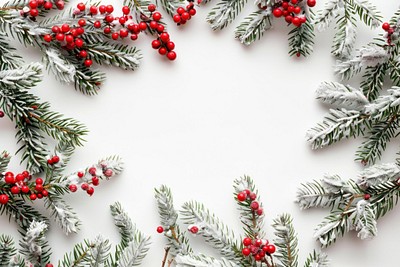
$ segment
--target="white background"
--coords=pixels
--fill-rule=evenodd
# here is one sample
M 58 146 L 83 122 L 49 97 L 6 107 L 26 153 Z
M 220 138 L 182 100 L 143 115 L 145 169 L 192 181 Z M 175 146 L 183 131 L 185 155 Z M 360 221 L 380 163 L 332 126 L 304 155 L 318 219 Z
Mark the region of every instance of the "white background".
M 185 27 L 178 28 L 170 25 L 171 38 L 176 44 L 177 60 L 171 63 L 151 49 L 151 37 L 141 35 L 136 44 L 143 52 L 144 58 L 140 67 L 136 72 L 123 71 L 113 67 L 104 68 L 108 79 L 97 96 L 89 97 L 74 91 L 73 86 L 61 85 L 50 75 L 46 74 L 43 82 L 32 91 L 44 100 L 52 103 L 52 108 L 84 123 L 91 129 L 84 147 L 77 149 L 69 168 L 71 172 L 109 155 L 119 154 L 126 162 L 126 170 L 112 181 L 102 182 L 91 198 L 81 191 L 67 196 L 67 200 L 75 209 L 84 223 L 79 234 L 66 237 L 55 223 L 49 233 L 49 240 L 54 252 L 51 260 L 55 263 L 78 242 L 101 233 L 117 243 L 118 235 L 109 213 L 109 205 L 119 200 L 140 229 L 152 237 L 153 243 L 143 266 L 161 266 L 165 239 L 155 231 L 159 221 L 152 189 L 166 183 L 173 189 L 176 207 L 191 199 L 203 202 L 233 229 L 240 231 L 241 227 L 232 194 L 232 180 L 245 174 L 250 175 L 258 186 L 264 205 L 268 227 L 276 215 L 285 212 L 292 213 L 299 237 L 300 259 L 302 263 L 309 251 L 318 246 L 312 237 L 314 228 L 329 210 L 300 211 L 294 201 L 297 187 L 303 182 L 320 178 L 327 172 L 336 173 L 347 178 L 355 178 L 362 166 L 354 161 L 354 154 L 362 139 L 349 140 L 320 151 L 312 151 L 305 140 L 305 131 L 321 120 L 327 108 L 316 101 L 314 92 L 320 82 L 337 80 L 333 75 L 334 58 L 329 54 L 334 30 L 316 34 L 315 52 L 306 59 L 290 58 L 287 54 L 287 28 L 283 20 L 274 20 L 275 28 L 266 33 L 262 39 L 250 47 L 245 47 L 233 39 L 233 31 L 241 20 L 255 8 L 250 2 L 236 21 L 222 32 L 213 32 L 205 21 L 206 15 L 214 4 L 199 8 L 198 13 Z M 340 240 L 327 250 L 333 266 L 350 267 L 381 266 L 395 266 L 399 234 L 397 230 L 400 210 L 396 209 L 378 222 L 379 234 L 373 241 L 360 241 L 353 232 Z M 16 150 L 14 124 L 5 118 L 0 121 L 1 148 L 14 154 Z M 374 1 L 387 21 L 398 7 L 397 1 Z M 372 31 L 359 23 L 357 47 L 367 43 L 381 30 Z M 7 216 L 0 216 L 1 232 L 18 237 L 15 223 L 8 223 Z M 28 62 L 41 60 L 38 49 L 25 49 L 18 46 Z M 381 162 L 393 161 L 399 144 L 392 141 Z M 192 240 L 198 251 L 209 252 L 199 236 Z M 13 158 L 11 168 L 16 172 L 24 170 L 19 164 L 20 154 Z M 320 0 L 314 11 L 323 7 Z M 269 227 L 267 232 L 271 235 L 273 230 Z M 42 207 L 41 201 L 37 201 L 37 206 Z

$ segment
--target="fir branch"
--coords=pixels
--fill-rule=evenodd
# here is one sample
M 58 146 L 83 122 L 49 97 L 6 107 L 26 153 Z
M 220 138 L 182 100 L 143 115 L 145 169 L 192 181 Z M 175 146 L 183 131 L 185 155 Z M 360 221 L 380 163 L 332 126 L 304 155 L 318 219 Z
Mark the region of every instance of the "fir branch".
M 183 216 L 183 221 L 188 225 L 194 225 L 199 228 L 198 234 L 200 234 L 205 238 L 206 242 L 210 243 L 214 248 L 218 249 L 223 257 L 230 261 L 235 262 L 239 262 L 240 260 L 239 256 L 241 252 L 239 247 L 235 240 L 235 236 L 233 231 L 229 229 L 226 225 L 222 223 L 218 217 L 217 217 L 204 207 L 204 205 L 195 201 L 187 202 L 183 205 L 183 209 L 181 213 Z
M 127 45 L 123 45 L 116 43 L 113 44 L 105 42 L 106 43 L 86 45 L 87 51 L 90 56 L 95 62 L 99 64 L 114 65 L 121 68 L 125 69 L 136 70 L 139 66 L 140 60 L 142 56 L 138 50 Z
M 215 7 L 211 10 L 207 16 L 206 20 L 210 25 L 213 30 L 220 30 L 224 28 L 233 21 L 240 12 L 244 6 L 247 0 L 220 0 Z
M 11 236 L 4 235 L 0 235 L 0 266 L 9 266 L 10 263 L 12 258 L 15 256 L 17 251 L 13 240 Z
M 73 249 L 73 252 L 67 253 L 64 255 L 63 260 L 60 260 L 58 266 L 67 267 L 83 267 L 92 266 L 90 265 L 91 259 L 90 250 L 94 248 L 97 244 L 93 244 L 87 240 L 84 240 L 84 242 L 75 245 Z
M 100 235 L 99 235 L 91 242 L 93 245 L 89 247 L 89 251 L 88 254 L 90 255 L 89 266 L 97 267 L 98 266 L 103 266 L 104 264 L 107 260 L 110 255 L 111 244 L 110 244 L 109 240 L 106 239 Z
M 105 80 L 105 73 L 93 68 L 88 68 L 83 65 L 75 59 L 70 58 L 70 60 L 76 69 L 74 80 L 75 89 L 86 95 L 95 95 L 100 88 L 100 86 Z
M 335 106 L 341 108 L 358 110 L 362 111 L 369 102 L 360 89 L 354 88 L 348 85 L 347 86 L 340 83 L 334 82 L 330 83 L 326 82 L 321 83 L 316 92 L 317 99 L 324 103 L 327 103 Z
M 161 5 L 164 9 L 171 17 L 175 14 L 177 9 L 182 6 L 182 1 L 178 0 L 156 0 L 156 3 Z
M 297 56 L 301 55 L 305 57 L 313 52 L 314 38 L 315 36 L 314 31 L 314 27 L 311 23 L 312 17 L 312 13 L 309 13 L 309 17 L 308 17 L 306 22 L 299 27 L 293 28 L 289 33 L 289 47 L 290 45 L 289 55 L 292 56 L 296 55 Z
M 377 235 L 377 225 L 375 211 L 372 205 L 366 201 L 362 200 L 357 203 L 357 205 L 356 210 L 354 214 L 354 218 L 355 230 L 358 231 L 358 237 L 362 239 L 369 239 Z
M 342 0 L 330 0 L 325 2 L 325 4 L 324 9 L 320 10 L 317 14 L 314 20 L 314 24 L 316 24 L 319 31 L 323 31 L 327 29 L 334 19 L 343 8 L 342 5 Z
M 4 172 L 6 172 L 11 158 L 8 152 L 6 151 L 4 151 L 0 153 L 0 178 L 2 178 Z
M 135 229 L 135 236 L 134 240 L 129 243 L 127 247 L 123 250 L 118 261 L 118 266 L 120 267 L 124 267 L 139 266 L 146 255 L 149 249 L 150 241 L 150 237 L 145 236 L 144 234 L 139 231 Z
M 119 245 L 122 249 L 127 247 L 130 242 L 134 240 L 135 232 L 135 228 L 132 221 L 128 215 L 123 209 L 120 203 L 116 202 L 110 206 L 111 213 L 114 220 L 114 223 L 116 227 L 117 227 L 121 237 L 121 241 Z
M 235 38 L 239 40 L 243 45 L 249 45 L 258 40 L 262 37 L 265 31 L 269 30 L 272 26 L 271 22 L 272 16 L 271 8 L 267 8 L 266 10 L 260 9 L 246 17 L 242 23 L 236 28 L 235 33 Z
M 332 49 L 332 54 L 338 58 L 342 58 L 346 59 L 352 55 L 353 50 L 356 39 L 356 35 L 355 20 L 346 8 L 345 13 L 342 17 L 338 19 L 337 24 L 335 29 L 336 33 L 334 37 Z
M 369 104 L 365 106 L 365 112 L 370 115 L 372 119 L 381 120 L 385 120 L 391 118 L 396 119 L 398 110 L 400 105 L 400 87 L 393 87 L 390 89 L 388 89 L 388 95 L 384 95 L 379 97 L 374 101 Z
M 214 258 L 201 254 L 194 254 L 190 253 L 190 254 L 183 255 L 179 254 L 174 258 L 175 264 L 176 262 L 176 267 L 205 267 L 209 266 L 216 267 L 238 267 L 241 265 L 238 265 L 234 262 L 232 262 L 224 258 L 222 258 L 218 260 Z
M 396 205 L 400 196 L 400 192 L 398 182 L 397 183 L 397 176 L 395 181 L 389 181 L 370 187 L 365 191 L 373 196 L 370 201 L 372 204 L 376 212 L 376 219 L 382 217 L 388 212 L 392 210 Z
M 0 71 L 1 71 L 9 69 L 14 69 L 18 68 L 18 66 L 22 65 L 22 60 L 21 56 L 16 53 L 16 49 L 15 48 L 10 46 L 10 43 L 5 33 L 0 33 Z
M 69 62 L 65 56 L 61 54 L 61 52 L 53 48 L 47 48 L 43 54 L 43 61 L 45 65 L 47 70 L 53 74 L 56 78 L 58 80 L 63 83 L 69 83 L 73 82 L 76 74 L 76 69 L 74 65 L 70 62 Z
M 362 89 L 363 93 L 369 101 L 375 100 L 379 95 L 379 92 L 382 90 L 385 74 L 387 70 L 387 64 L 379 64 L 379 65 L 372 67 L 367 67 L 364 75 L 363 76 L 363 80 L 360 85 Z
M 348 0 L 349 3 L 354 6 L 355 11 L 357 12 L 359 16 L 367 26 L 369 26 L 373 28 L 375 28 L 381 25 L 382 23 L 381 18 L 382 20 L 382 16 L 375 6 L 367 0 Z
M 285 267 L 298 267 L 298 242 L 297 235 L 294 229 L 291 216 L 287 214 L 283 214 L 274 219 L 273 226 L 275 230 L 274 234 L 275 234 L 276 238 L 274 239 L 274 243 L 277 248 L 277 253 L 275 254 L 276 258 L 280 261 L 281 265 Z
M 367 117 L 358 111 L 354 110 L 338 109 L 330 109 L 330 111 L 324 118 L 322 122 L 315 127 L 311 129 L 307 132 L 307 140 L 311 145 L 313 149 L 321 148 L 325 146 L 330 145 L 344 138 L 355 137 L 363 133 Z
M 9 69 L 0 71 L 0 86 L 4 88 L 3 90 L 7 89 L 12 90 L 18 89 L 20 90 L 29 89 L 37 85 L 42 79 L 42 65 L 38 63 L 33 63 L 28 65 L 14 69 Z
M 400 168 L 398 164 L 392 163 L 387 163 L 385 164 L 377 164 L 367 168 L 360 172 L 359 177 L 357 180 L 357 185 L 364 189 L 368 189 L 369 187 L 378 186 L 392 180 L 397 179 L 400 175 Z
M 31 262 L 33 266 L 41 266 L 49 262 L 50 254 L 51 254 L 49 246 L 47 241 L 44 235 L 47 230 L 48 226 L 44 222 L 40 222 L 32 221 L 23 238 L 20 242 L 20 248 L 19 252 L 30 262 Z
M 328 267 L 329 265 L 329 261 L 326 254 L 321 252 L 318 253 L 314 250 L 307 258 L 304 267 Z
M 301 184 L 301 186 L 298 190 L 296 198 L 296 203 L 298 203 L 301 209 L 307 209 L 315 207 L 328 207 L 334 205 L 337 196 L 338 196 L 337 192 L 327 192 L 322 185 L 320 181 L 312 181 L 314 182 L 309 182 Z

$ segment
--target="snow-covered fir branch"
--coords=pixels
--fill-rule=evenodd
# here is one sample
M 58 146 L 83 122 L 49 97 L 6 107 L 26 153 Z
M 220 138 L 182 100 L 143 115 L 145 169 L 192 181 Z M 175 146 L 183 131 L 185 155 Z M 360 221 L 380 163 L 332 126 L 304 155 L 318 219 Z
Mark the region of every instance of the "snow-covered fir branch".
M 220 0 L 212 10 L 211 10 L 206 19 L 209 24 L 213 30 L 220 30 L 224 28 L 233 21 L 245 5 L 248 0 Z
M 286 214 L 283 214 L 274 219 L 274 224 L 272 225 L 275 230 L 274 235 L 275 233 L 276 238 L 274 238 L 274 243 L 277 248 L 276 258 L 280 261 L 281 265 L 285 267 L 294 267 L 298 266 L 298 240 L 292 223 L 292 219 L 290 215 Z
M 260 9 L 252 13 L 246 17 L 243 21 L 235 30 L 235 38 L 239 40 L 243 45 L 249 45 L 258 40 L 264 35 L 265 31 L 269 30 L 272 26 L 271 22 L 272 18 L 272 12 L 271 8 L 267 8 L 266 10 Z
M 47 263 L 50 257 L 50 251 L 47 240 L 45 238 L 45 234 L 48 228 L 48 226 L 43 222 L 32 221 L 23 238 L 19 243 L 20 247 L 21 247 L 19 251 L 25 258 L 29 262 L 34 266 L 41 266 Z
M 345 186 L 347 186 L 348 190 L 338 189 L 335 194 L 331 194 L 332 200 L 330 205 L 322 206 L 329 208 L 330 214 L 317 226 L 314 236 L 322 246 L 328 246 L 335 242 L 338 238 L 353 230 L 358 232 L 358 237 L 362 239 L 370 239 L 377 235 L 377 219 L 383 216 L 389 211 L 394 208 L 397 203 L 396 199 L 400 196 L 399 189 L 399 175 L 400 169 L 395 163 L 374 165 L 360 172 L 358 179 L 345 181 L 336 176 L 338 181 Z M 306 187 L 321 188 L 323 190 L 314 190 L 313 195 L 309 197 L 314 199 L 325 198 L 326 190 L 319 182 L 315 181 L 307 183 Z M 318 202 L 308 201 L 306 205 L 297 198 L 301 208 L 319 207 Z M 304 185 L 299 188 L 299 196 L 303 197 Z

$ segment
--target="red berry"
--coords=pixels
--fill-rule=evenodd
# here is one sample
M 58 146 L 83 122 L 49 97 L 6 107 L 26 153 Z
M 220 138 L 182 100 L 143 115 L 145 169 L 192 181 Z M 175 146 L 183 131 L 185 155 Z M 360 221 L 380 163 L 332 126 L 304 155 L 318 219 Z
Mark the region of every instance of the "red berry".
M 78 2 L 77 7 L 80 11 L 84 11 L 85 9 L 86 8 L 84 3 L 79 3 Z
M 24 180 L 25 178 L 23 174 L 17 174 L 15 177 L 16 182 L 20 182 Z
M 84 19 L 80 19 L 78 22 L 79 26 L 83 27 L 84 26 L 86 25 L 86 20 Z
M 307 19 L 306 16 L 301 16 L 300 19 L 301 24 L 305 23 Z
M 43 190 L 44 189 L 42 184 L 36 184 L 35 189 L 37 192 L 42 192 Z
M 65 6 L 65 2 L 61 0 L 61 1 L 56 2 L 56 5 L 59 10 L 63 10 Z
M 266 253 L 262 250 L 258 252 L 258 255 L 262 258 L 264 258 Z
M 30 199 L 32 200 L 36 200 L 37 199 L 37 195 L 33 193 L 33 194 L 30 195 Z
M 256 254 L 254 257 L 255 260 L 257 261 L 261 261 L 262 258 L 261 257 L 259 254 Z
M 252 239 L 248 237 L 245 237 L 242 242 L 243 242 L 244 247 L 245 246 L 248 246 L 252 244 Z
M 175 48 L 175 44 L 174 43 L 170 41 L 171 42 L 167 42 L 166 47 L 167 45 L 167 49 L 171 51 L 172 50 Z
M 64 33 L 68 32 L 70 30 L 70 26 L 67 24 L 63 24 L 61 27 L 61 31 Z
M 22 174 L 24 178 L 28 178 L 29 176 L 29 172 L 27 171 L 23 171 Z
M 90 167 L 88 171 L 89 173 L 90 174 L 93 176 L 97 175 L 96 174 L 96 168 L 95 167 L 91 167 L 91 169 Z
M 161 45 L 161 42 L 158 40 L 153 40 L 152 42 L 152 46 L 154 49 L 158 49 Z
M 90 67 L 93 63 L 91 59 L 87 59 L 84 61 L 84 65 L 87 67 Z
M 117 40 L 119 38 L 119 34 L 115 32 L 114 33 L 113 32 L 111 36 L 113 40 Z
M 30 192 L 30 190 L 28 186 L 24 185 L 21 187 L 21 192 L 26 194 L 26 193 Z
M 291 0 L 291 3 L 294 5 L 298 3 L 298 0 Z
M 0 197 L 0 204 L 4 204 L 3 205 L 7 204 L 8 200 L 9 202 L 9 197 L 7 195 L 3 194 L 1 194 Z
M 48 263 L 44 266 L 47 267 L 54 267 L 53 264 L 49 263 Z
M 273 254 L 276 250 L 276 247 L 274 245 L 270 244 L 265 246 L 266 248 L 264 251 L 269 254 Z
M 105 17 L 105 21 L 109 23 L 113 22 L 114 21 L 114 17 L 112 15 L 108 15 Z
M 127 6 L 123 6 L 122 9 L 122 11 L 124 15 L 128 15 L 130 12 L 130 8 Z
M 258 208 L 256 212 L 257 214 L 257 215 L 261 216 L 263 213 L 263 209 L 262 208 Z
M 177 56 L 175 52 L 173 51 L 171 51 L 167 53 L 167 58 L 172 61 L 176 59 Z
M 84 28 L 80 27 L 76 29 L 78 35 L 82 35 L 84 32 Z
M 160 38 L 162 42 L 168 42 L 170 38 L 169 34 L 165 32 L 164 32 L 160 34 Z
M 76 192 L 77 190 L 77 186 L 75 184 L 71 184 L 70 186 L 69 184 L 69 190 L 72 192 Z
M 90 9 L 90 13 L 94 15 L 96 15 L 98 12 L 98 8 L 95 6 L 91 6 Z
M 82 172 L 78 172 L 77 175 L 80 179 L 81 178 L 84 176 L 84 173 Z
M 44 9 L 48 10 L 52 8 L 53 6 L 52 2 L 48 1 L 46 1 L 43 6 L 44 8 Z
M 46 42 L 51 42 L 52 40 L 52 36 L 49 34 L 45 34 L 47 35 L 43 35 L 45 36 L 43 37 Z
M 185 9 L 181 7 L 180 6 L 177 10 L 177 12 L 180 16 L 181 15 L 185 12 Z
M 254 202 L 251 202 L 250 206 L 253 210 L 257 210 L 259 207 L 259 203 L 256 201 L 252 201 Z
M 156 6 L 154 4 L 150 4 L 149 6 L 148 4 L 148 9 L 150 12 L 154 12 L 156 10 Z
M 255 242 L 255 246 L 260 247 L 262 244 L 262 240 L 261 239 L 257 239 Z
M 30 16 L 35 17 L 36 17 L 40 14 L 39 13 L 38 9 L 30 9 Z
M 181 14 L 181 19 L 184 20 L 189 20 L 190 16 L 191 15 L 187 12 L 185 12 Z
M 371 197 L 371 195 L 369 194 L 365 194 L 364 197 L 365 200 L 369 200 Z
M 138 37 L 137 34 L 131 34 L 130 39 L 134 41 L 135 39 L 136 41 Z
M 37 178 L 35 181 L 36 184 L 43 184 L 43 179 L 41 178 Z
M 275 8 L 273 11 L 273 15 L 278 18 L 282 16 L 283 13 L 281 9 L 279 8 Z
M 142 32 L 143 31 L 147 29 L 147 24 L 144 22 L 140 22 L 139 24 L 139 28 Z
M 96 177 L 92 177 L 92 184 L 95 186 L 99 185 L 99 178 L 95 176 Z
M 3 111 L 0 111 L 0 118 L 3 118 L 4 116 L 5 115 Z
M 173 20 L 175 23 L 179 23 L 181 20 L 181 16 L 178 14 L 177 14 L 173 16 Z
M 100 28 L 101 26 L 101 22 L 99 21 L 95 21 L 93 25 L 95 28 Z
M 20 188 L 17 186 L 12 186 L 10 190 L 12 194 L 19 194 L 20 192 Z
M 86 190 L 87 194 L 90 194 L 88 195 L 92 196 L 94 192 L 94 188 L 93 187 L 90 187 Z
M 242 250 L 242 254 L 245 256 L 249 256 L 251 252 L 252 251 L 248 248 L 243 248 Z
M 285 17 L 285 20 L 287 23 L 291 23 L 293 18 L 293 17 L 289 15 Z
M 119 33 L 120 37 L 123 38 L 127 37 L 129 34 L 128 30 L 124 28 L 122 28 Z
M 149 24 L 150 28 L 152 29 L 156 29 L 158 27 L 158 23 L 155 21 L 151 21 Z
M 297 27 L 301 26 L 301 21 L 299 17 L 293 17 L 292 21 L 293 25 L 297 26 Z
M 199 229 L 197 226 L 192 226 L 189 230 L 191 233 L 196 234 L 198 233 Z
M 109 27 L 105 27 L 104 29 L 104 33 L 107 34 L 109 34 L 111 32 L 111 28 Z
M 158 33 L 162 33 L 164 31 L 165 27 L 162 25 L 160 23 L 157 27 L 157 31 Z
M 104 5 L 100 5 L 99 8 L 100 13 L 103 14 L 106 12 L 106 6 Z
M 237 194 L 237 197 L 238 201 L 242 202 L 246 200 L 247 196 L 244 192 L 241 192 Z
M 87 51 L 86 50 L 82 50 L 79 52 L 79 56 L 82 58 L 86 58 L 87 56 Z
M 389 30 L 391 27 L 389 23 L 386 22 L 382 24 L 382 29 L 386 31 L 390 31 Z
M 65 39 L 67 43 L 71 43 L 74 42 L 74 37 L 71 35 L 69 34 L 65 36 Z M 53 163 L 56 163 L 54 161 L 53 159 Z
M 255 200 L 257 197 L 257 195 L 253 192 L 252 191 L 249 195 L 250 200 Z
M 50 194 L 49 193 L 48 191 L 44 189 L 42 192 L 41 192 L 44 197 L 46 197 Z
M 81 186 L 82 190 L 86 191 L 89 187 L 90 186 L 86 183 L 83 183 Z
M 37 196 L 38 199 L 42 199 L 43 197 L 44 196 L 40 193 L 38 193 Z
M 82 39 L 78 38 L 75 40 L 75 45 L 78 47 L 82 47 L 84 43 Z
M 157 229 L 158 234 L 159 233 L 163 233 L 164 232 L 164 228 L 162 226 L 158 226 Z
M 189 15 L 194 16 L 196 14 L 196 10 L 193 8 L 189 10 Z
M 114 7 L 111 5 L 107 5 L 106 8 L 106 12 L 108 13 L 112 13 L 114 11 Z
M 160 47 L 158 51 L 160 55 L 165 55 L 167 53 L 167 49 L 164 47 Z
M 161 13 L 157 12 L 154 12 L 152 18 L 153 16 L 153 20 L 158 21 L 160 20 L 162 16 Z
M 289 3 L 287 2 L 283 2 L 282 4 L 282 8 L 287 9 L 288 9 L 289 5 Z
M 301 12 L 301 8 L 298 6 L 296 6 L 293 11 L 295 14 L 299 14 Z
M 29 6 L 32 10 L 33 9 L 38 7 L 38 2 L 35 0 L 30 0 L 29 2 Z
M 294 12 L 294 7 L 291 5 L 289 5 L 287 9 L 288 12 L 290 13 Z
M 8 175 L 6 174 L 4 179 L 7 184 L 14 184 L 16 182 L 15 178 L 13 174 L 8 174 Z
M 307 0 L 307 5 L 310 7 L 314 7 L 316 4 L 316 0 Z
M 119 23 L 122 25 L 125 24 L 126 20 L 124 17 L 120 17 L 119 19 Z

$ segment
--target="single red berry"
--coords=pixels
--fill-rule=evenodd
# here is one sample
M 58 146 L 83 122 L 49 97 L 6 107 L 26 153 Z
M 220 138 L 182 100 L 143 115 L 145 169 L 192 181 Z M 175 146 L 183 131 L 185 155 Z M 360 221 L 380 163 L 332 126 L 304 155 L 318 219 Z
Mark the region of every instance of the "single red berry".
M 160 23 L 157 27 L 157 31 L 158 33 L 162 33 L 164 31 L 165 27 L 162 25 Z
M 92 196 L 94 192 L 94 188 L 92 187 L 88 187 L 87 191 L 86 189 L 87 195 L 88 193 L 91 197 Z
M 386 22 L 382 24 L 382 29 L 386 31 L 390 31 L 389 30 L 391 27 L 389 23 L 387 22 Z
M 112 13 L 114 11 L 114 7 L 111 5 L 107 5 L 106 8 L 106 12 L 108 13 Z
M 298 3 L 298 0 L 291 0 L 291 2 L 294 6 L 295 5 Z
M 117 40 L 119 38 L 119 34 L 115 32 L 114 33 L 113 32 L 111 36 L 113 40 Z
M 297 26 L 298 28 L 301 24 L 301 21 L 299 17 L 293 17 L 292 21 L 293 25 Z
M 123 28 L 122 28 L 119 33 L 120 37 L 123 38 L 127 37 L 129 35 L 129 31 L 127 29 Z
M 364 197 L 365 200 L 369 200 L 371 197 L 371 195 L 369 194 L 365 194 Z
M 254 255 L 254 259 L 257 261 L 261 261 L 262 258 L 261 257 L 259 254 L 255 254 L 257 255 Z
M 109 27 L 105 27 L 104 29 L 104 33 L 107 34 L 109 34 L 111 32 L 111 28 Z
M 0 204 L 3 204 L 4 205 L 8 203 L 9 199 L 9 197 L 7 195 L 3 194 L 1 194 L 0 197 Z
M 62 10 L 63 10 L 65 6 L 65 2 L 61 0 L 61 1 L 56 2 L 57 9 Z
M 90 9 L 90 13 L 94 15 L 96 15 L 98 12 L 98 8 L 95 6 L 91 6 Z
M 165 55 L 167 53 L 167 49 L 164 47 L 160 47 L 158 51 L 160 55 Z
M 45 34 L 47 35 L 44 35 L 43 39 L 44 37 L 44 41 L 49 42 L 53 41 L 52 40 L 52 36 L 49 34 Z
M 268 244 L 270 245 L 266 245 L 266 247 L 265 252 L 269 254 L 273 254 L 276 250 L 276 247 L 272 244 Z
M 5 114 L 4 113 L 4 112 L 0 110 L 0 118 L 3 118 Z
M 285 20 L 287 23 L 291 23 L 293 18 L 291 15 L 289 15 L 285 17 Z
M 82 58 L 86 58 L 87 56 L 87 51 L 86 50 L 82 50 L 79 52 L 79 56 Z
M 99 185 L 99 178 L 95 176 L 93 177 L 92 178 L 92 184 L 95 186 Z
M 69 190 L 72 192 L 76 192 L 77 190 L 77 186 L 74 184 L 70 184 L 69 186 Z
M 178 14 L 177 14 L 173 16 L 173 20 L 175 23 L 179 23 L 181 20 L 181 16 Z
M 177 12 L 180 16 L 181 15 L 185 12 L 185 9 L 181 7 L 180 6 L 177 10 Z
M 91 169 L 90 167 L 88 171 L 89 173 L 90 174 L 93 176 L 97 175 L 96 174 L 96 168 L 95 167 L 91 167 Z
M 243 191 L 248 197 L 250 194 L 252 192 L 248 189 L 243 190 Z
M 43 6 L 44 8 L 44 9 L 48 10 L 52 9 L 53 5 L 52 2 L 48 1 L 46 1 Z
M 87 59 L 84 61 L 84 65 L 87 67 L 90 67 L 93 63 L 91 59 Z
M 258 252 L 258 255 L 262 258 L 264 258 L 266 254 L 265 251 L 262 250 Z
M 175 44 L 173 42 L 169 41 L 169 43 L 168 41 L 166 45 L 167 47 L 167 48 L 169 51 L 174 50 L 175 46 Z
M 150 28 L 152 29 L 156 29 L 158 27 L 158 23 L 155 21 L 151 21 L 149 24 Z
M 152 4 L 150 4 L 149 6 L 148 4 L 148 9 L 150 12 L 154 12 L 156 9 L 156 5 Z
M 86 20 L 84 19 L 80 19 L 78 22 L 79 26 L 83 27 L 84 26 L 86 25 Z
M 294 7 L 293 13 L 294 12 L 295 14 L 299 14 L 301 12 L 301 8 L 298 6 Z
M 61 31 L 64 33 L 68 32 L 70 30 L 70 26 L 67 24 L 63 24 L 61 27 Z
M 160 34 L 160 38 L 162 42 L 163 41 L 165 43 L 169 41 L 170 37 L 168 33 L 164 32 Z
M 16 182 L 20 182 L 24 180 L 25 178 L 23 174 L 21 173 L 22 174 L 18 174 L 15 176 Z
M 100 5 L 99 8 L 100 13 L 103 14 L 106 12 L 106 6 L 104 5 Z
M 158 49 L 161 45 L 161 42 L 158 40 L 153 40 L 152 42 L 152 46 L 154 49 Z
M 256 211 L 257 215 L 261 216 L 262 214 L 263 216 L 263 209 L 262 208 L 258 208 Z
M 48 263 L 44 266 L 47 267 L 54 267 L 53 264 L 49 263 Z
M 28 178 L 29 176 L 29 172 L 27 171 L 23 171 L 22 174 L 24 178 Z
M 78 29 L 74 28 L 70 30 L 70 34 L 75 37 L 77 37 L 79 35 L 77 30 Z
M 84 173 L 82 172 L 77 172 L 77 176 L 80 178 L 82 178 L 84 175 Z
M 252 239 L 248 237 L 245 237 L 242 242 L 244 246 L 248 246 L 252 244 Z
M 80 11 L 84 11 L 85 9 L 86 8 L 84 3 L 79 3 L 78 2 L 77 7 Z
M 30 195 L 30 199 L 32 200 L 36 200 L 37 199 L 37 195 L 33 193 L 33 194 Z
M 163 233 L 164 232 L 164 228 L 162 226 L 158 226 L 157 229 L 158 234 L 159 233 Z
M 75 45 L 80 48 L 81 47 L 82 47 L 84 43 L 82 39 L 78 38 L 75 40 Z
M 251 252 L 252 251 L 248 248 L 243 248 L 242 250 L 242 254 L 245 256 L 249 256 Z
M 154 12 L 152 16 L 153 18 L 153 20 L 158 21 L 160 20 L 162 16 L 161 13 L 157 12 Z
M 41 178 L 36 178 L 35 183 L 38 184 L 43 184 L 43 179 Z
M 60 33 L 56 35 L 56 39 L 61 42 L 62 41 L 64 40 L 64 35 Z M 51 158 L 47 160 L 47 164 L 49 165 L 53 165 L 53 162 Z
M 101 26 L 101 22 L 99 21 L 95 21 L 93 25 L 95 28 L 100 28 Z
M 316 0 L 307 0 L 307 5 L 310 7 L 314 7 L 316 4 Z
M 127 6 L 123 6 L 122 9 L 122 11 L 124 15 L 128 15 L 130 12 L 130 8 Z
M 263 243 L 261 239 L 256 239 L 255 244 L 255 246 L 260 247 L 262 244 Z
M 137 34 L 131 34 L 130 39 L 134 41 L 135 39 L 136 41 L 138 37 Z
M 31 192 L 30 191 L 29 187 L 25 185 L 24 184 L 21 188 L 21 192 L 26 194 L 27 193 Z
M 282 8 L 284 9 L 288 9 L 289 5 L 289 3 L 287 2 L 282 2 Z
M 121 25 L 125 24 L 126 20 L 124 17 L 120 17 L 119 20 L 118 20 Z
M 74 38 L 73 35 L 69 34 L 65 36 L 65 39 L 67 43 L 73 43 L 74 42 Z M 55 164 L 54 160 L 53 161 Z
M 193 8 L 191 9 L 190 9 L 188 13 L 190 14 L 188 15 L 194 16 L 196 14 L 196 10 Z
M 105 17 L 105 21 L 109 23 L 112 23 L 114 21 L 114 17 L 112 15 L 108 15 Z
M 19 194 L 20 192 L 20 188 L 17 186 L 12 186 L 10 190 L 12 194 Z
M 247 195 L 243 192 L 241 192 L 237 194 L 237 197 L 238 201 L 242 202 L 246 200 L 247 199 Z
M 189 20 L 190 16 L 191 15 L 187 12 L 183 12 L 185 13 L 182 13 L 181 18 L 183 20 Z
M 86 183 L 83 183 L 81 186 L 82 190 L 86 191 L 89 187 L 90 186 Z
M 142 32 L 143 31 L 147 29 L 147 24 L 144 22 L 140 22 L 139 24 L 139 28 Z
M 257 195 L 253 192 L 252 191 L 249 195 L 250 200 L 255 200 L 257 197 Z
M 37 196 L 38 199 L 42 199 L 43 197 L 44 196 L 40 193 L 38 193 Z
M 40 192 L 44 191 L 42 190 L 44 189 L 42 184 L 36 184 L 35 187 L 35 191 Z
M 289 5 L 287 9 L 288 12 L 290 13 L 294 12 L 294 7 L 291 5 Z
M 44 0 L 37 0 L 38 6 L 43 6 L 44 2 Z
M 40 14 L 39 13 L 38 9 L 34 8 L 35 9 L 30 9 L 29 13 L 30 11 L 30 16 L 35 17 L 36 17 Z
M 171 51 L 167 53 L 167 58 L 172 61 L 176 59 L 177 56 L 175 52 L 173 51 Z
M 38 7 L 38 2 L 35 0 L 30 0 L 29 2 L 29 6 L 32 10 L 33 9 Z
M 189 230 L 191 233 L 196 234 L 198 233 L 199 229 L 197 226 L 192 226 Z
M 301 24 L 305 23 L 307 19 L 306 16 L 301 16 L 300 19 Z
M 253 210 L 257 210 L 259 207 L 259 203 L 256 201 L 252 201 L 254 202 L 251 202 L 250 206 Z
M 48 191 L 44 189 L 41 193 L 44 197 L 46 197 L 50 194 L 49 193 Z
M 16 181 L 14 175 L 5 175 L 4 179 L 7 184 L 14 184 Z

